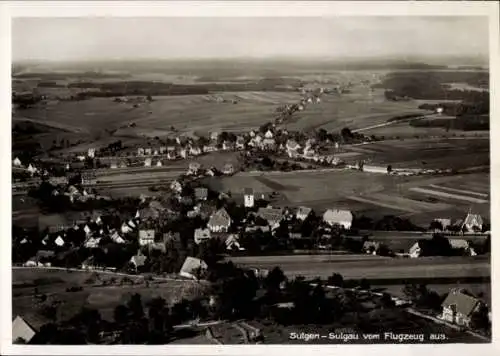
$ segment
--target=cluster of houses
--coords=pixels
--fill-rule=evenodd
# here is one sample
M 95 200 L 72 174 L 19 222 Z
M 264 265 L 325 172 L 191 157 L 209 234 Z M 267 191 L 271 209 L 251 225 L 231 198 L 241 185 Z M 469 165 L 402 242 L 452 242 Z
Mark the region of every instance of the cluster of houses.
M 451 226 L 456 226 L 458 231 L 460 231 L 460 236 L 465 236 L 470 233 L 474 234 L 478 231 L 482 231 L 484 222 L 481 215 L 469 212 L 464 219 L 459 219 L 452 225 L 451 219 L 436 219 L 432 222 L 437 222 L 439 227 L 432 230 L 435 233 L 448 233 Z M 397 256 L 415 258 L 424 256 L 428 256 L 432 248 L 429 239 L 421 239 L 417 241 L 413 240 L 408 240 L 407 248 L 404 248 L 403 244 L 398 243 L 398 251 L 391 251 Z M 455 235 L 451 235 L 448 240 L 452 250 L 470 256 L 476 256 L 477 254 L 473 246 L 465 238 L 460 238 Z M 392 250 L 385 242 L 366 240 L 363 245 L 363 252 L 375 255 L 380 254 Z
M 12 164 L 13 168 L 20 169 L 27 172 L 32 176 L 33 176 L 40 173 L 40 170 L 32 163 L 28 163 L 27 167 L 19 158 L 20 157 L 15 157 L 12 162 Z

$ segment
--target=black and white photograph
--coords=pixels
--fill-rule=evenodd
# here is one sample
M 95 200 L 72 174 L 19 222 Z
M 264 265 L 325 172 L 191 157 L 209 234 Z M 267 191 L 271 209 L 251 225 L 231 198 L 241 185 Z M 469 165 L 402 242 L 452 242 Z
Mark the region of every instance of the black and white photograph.
M 4 170 L 11 185 L 11 267 L 11 328 L 13 345 L 214 345 L 488 344 L 492 342 L 491 188 L 490 155 L 490 68 L 491 18 L 487 15 L 384 15 L 246 16 L 242 6 L 239 16 L 153 16 L 40 16 L 13 16 L 10 20 L 11 33 L 10 118 L 10 164 Z

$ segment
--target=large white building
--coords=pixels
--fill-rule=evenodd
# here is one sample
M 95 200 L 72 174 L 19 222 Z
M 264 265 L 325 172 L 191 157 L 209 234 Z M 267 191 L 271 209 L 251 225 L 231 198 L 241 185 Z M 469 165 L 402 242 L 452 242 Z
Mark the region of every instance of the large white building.
M 336 225 L 342 226 L 344 229 L 349 230 L 352 225 L 353 217 L 352 213 L 348 210 L 329 209 L 324 213 L 323 218 L 324 221 L 331 226 Z

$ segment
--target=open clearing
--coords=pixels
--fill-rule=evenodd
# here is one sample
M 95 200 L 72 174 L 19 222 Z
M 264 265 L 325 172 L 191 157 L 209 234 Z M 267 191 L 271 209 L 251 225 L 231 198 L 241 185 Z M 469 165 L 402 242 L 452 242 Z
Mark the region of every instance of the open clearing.
M 30 319 L 37 320 L 42 324 L 47 321 L 41 313 L 43 307 L 57 301 L 61 302 L 57 316 L 58 320 L 64 320 L 72 316 L 84 306 L 97 309 L 105 319 L 112 320 L 114 308 L 118 305 L 126 303 L 132 294 L 139 293 L 144 303 L 158 296 L 163 297 L 169 304 L 177 302 L 184 298 L 188 299 L 202 294 L 204 286 L 190 281 L 149 282 L 149 288 L 144 282 L 143 277 L 128 277 L 135 281 L 135 285 L 119 285 L 119 281 L 123 279 L 123 276 L 108 274 L 98 274 L 98 279 L 92 283 L 85 283 L 94 273 L 85 271 L 77 272 L 70 272 L 59 270 L 29 269 L 14 269 L 12 273 L 13 287 L 13 315 L 25 315 Z M 37 301 L 32 292 L 36 286 L 39 292 L 47 295 L 47 301 L 43 303 Z M 66 288 L 73 287 L 83 287 L 83 291 L 73 292 L 66 292 Z M 108 281 L 113 277 L 117 280 L 111 285 L 102 286 L 102 281 Z
M 349 209 L 355 213 L 377 218 L 389 214 L 399 216 L 410 217 L 412 221 L 428 226 L 431 220 L 437 217 L 446 217 L 454 219 L 463 218 L 469 209 L 489 219 L 489 198 L 463 194 L 466 199 L 457 199 L 445 191 L 437 196 L 427 194 L 423 189 L 431 184 L 457 189 L 471 181 L 479 187 L 489 185 L 489 174 L 477 173 L 434 177 L 430 176 L 421 176 L 405 177 L 382 174 L 373 174 L 356 171 L 333 170 L 331 171 L 298 171 L 290 173 L 282 172 L 251 174 L 245 171 L 230 177 L 206 178 L 205 182 L 214 189 L 240 195 L 244 188 L 251 188 L 257 193 L 268 193 L 276 191 L 284 198 L 282 204 L 293 206 L 305 205 L 315 209 L 320 213 L 329 208 L 342 208 Z M 469 192 L 477 192 L 471 186 Z M 476 193 L 485 194 L 484 189 Z
M 340 256 L 256 256 L 252 257 L 232 257 L 231 260 L 236 264 L 245 266 L 270 270 L 278 265 L 288 277 L 301 276 L 308 278 L 326 278 L 335 273 L 339 273 L 346 279 L 394 279 L 396 283 L 400 280 L 418 278 L 451 278 L 469 278 L 488 277 L 492 274 L 490 262 L 486 257 L 476 258 L 468 258 L 464 257 L 450 258 L 433 257 L 412 259 L 401 258 L 387 259 L 374 256 L 353 256 L 351 261 Z

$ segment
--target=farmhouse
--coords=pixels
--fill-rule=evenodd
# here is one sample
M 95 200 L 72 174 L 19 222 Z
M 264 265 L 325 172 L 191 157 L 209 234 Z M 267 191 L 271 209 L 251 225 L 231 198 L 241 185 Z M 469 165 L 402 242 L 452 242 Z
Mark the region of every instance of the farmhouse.
M 225 164 L 222 170 L 222 173 L 228 175 L 230 175 L 234 173 L 234 168 L 232 164 L 228 163 L 226 164 Z
M 222 207 L 221 209 L 214 213 L 210 218 L 207 225 L 211 232 L 227 232 L 232 222 L 230 217 L 226 210 Z
M 245 138 L 241 136 L 238 136 L 236 142 L 236 149 L 244 149 L 246 144 Z
M 28 344 L 36 335 L 36 331 L 34 327 L 27 323 L 25 319 L 20 316 L 16 316 L 12 323 L 12 343 L 16 344 L 17 343 L 24 343 Z
M 206 263 L 204 261 L 194 257 L 190 257 L 188 256 L 185 261 L 180 270 L 179 275 L 187 278 L 194 279 L 198 279 L 201 273 L 207 269 L 208 267 Z
M 190 175 L 194 175 L 198 174 L 201 167 L 200 163 L 196 162 L 193 162 L 189 164 L 188 173 Z
M 474 214 L 468 213 L 462 224 L 462 231 L 466 231 L 470 232 L 478 230 L 481 231 L 483 227 L 483 220 L 481 216 L 477 214 Z
M 276 142 L 274 138 L 265 138 L 262 142 L 262 147 L 267 150 L 271 150 L 275 149 L 276 145 Z
M 152 148 L 147 148 L 144 150 L 144 154 L 147 156 L 151 156 L 152 154 Z
M 163 165 L 161 160 L 158 160 L 156 164 L 157 167 L 161 167 Z
M 234 234 L 231 234 L 225 241 L 226 249 L 229 250 L 245 250 L 240 244 L 238 240 L 238 236 Z
M 312 213 L 312 209 L 308 207 L 301 206 L 297 209 L 296 213 L 296 217 L 297 219 L 302 221 L 306 220 L 311 213 Z
M 122 244 L 125 243 L 125 240 L 119 235 L 117 231 L 114 231 L 111 235 L 110 237 L 112 241 L 118 244 Z
M 136 271 L 141 267 L 144 266 L 147 257 L 140 252 L 138 254 L 131 257 L 130 262 L 134 267 Z
M 254 193 L 252 188 L 245 188 L 244 191 L 244 206 L 248 208 L 250 208 L 254 206 Z
M 294 140 L 289 139 L 288 141 L 287 139 L 286 147 L 287 153 L 290 158 L 294 158 L 299 156 L 299 152 L 297 151 L 302 147 Z
M 468 241 L 463 239 L 449 239 L 450 244 L 452 248 L 453 249 L 457 250 L 461 250 L 468 255 L 473 256 L 477 255 L 476 254 L 475 250 L 471 247 Z
M 364 172 L 373 173 L 384 174 L 388 174 L 388 167 L 386 166 L 369 165 L 363 164 L 362 167 L 362 171 Z
M 473 313 L 479 309 L 481 305 L 481 301 L 474 297 L 465 293 L 463 290 L 457 289 L 452 289 L 442 304 L 443 312 L 437 318 L 462 326 L 469 326 Z
M 95 237 L 90 237 L 85 241 L 84 246 L 87 248 L 97 248 L 99 245 L 101 239 L 100 237 L 94 238 Z
M 224 141 L 222 145 L 222 149 L 225 150 L 234 150 L 235 146 L 236 145 L 232 142 L 228 141 Z
M 257 212 L 257 216 L 267 221 L 269 226 L 273 229 L 277 227 L 284 218 L 284 214 L 282 209 L 278 208 L 266 207 L 268 208 L 259 208 Z
M 196 244 L 198 244 L 202 243 L 202 242 L 210 239 L 211 237 L 211 233 L 209 229 L 203 229 L 199 228 L 201 229 L 195 229 L 194 234 L 194 240 Z
M 329 209 L 324 213 L 323 218 L 324 221 L 331 226 L 336 225 L 341 225 L 344 229 L 349 230 L 352 224 L 353 216 L 351 212 L 347 210 Z
M 217 141 L 219 136 L 219 133 L 214 131 L 215 132 L 211 132 L 210 135 L 210 140 L 213 141 Z
M 182 186 L 180 182 L 176 180 L 175 180 L 171 183 L 170 188 L 172 190 L 178 193 L 182 192 Z
M 272 131 L 271 130 L 267 130 L 265 134 L 264 133 L 264 138 L 267 139 L 273 139 L 274 137 L 274 135 Z
M 145 155 L 145 151 L 144 148 L 140 147 L 139 149 L 138 147 L 137 155 L 139 156 L 143 156 Z
M 365 241 L 363 244 L 362 250 L 364 253 L 376 255 L 377 252 L 380 246 L 380 242 L 372 241 Z
M 23 164 L 22 163 L 18 157 L 16 157 L 13 161 L 13 165 L 17 167 L 19 167 Z
M 155 233 L 156 232 L 152 229 L 144 230 L 146 229 L 143 229 L 139 230 L 139 245 L 143 246 L 148 245 L 152 243 L 154 243 Z
M 194 189 L 195 198 L 198 200 L 206 200 L 208 196 L 208 189 L 203 187 L 198 187 Z

